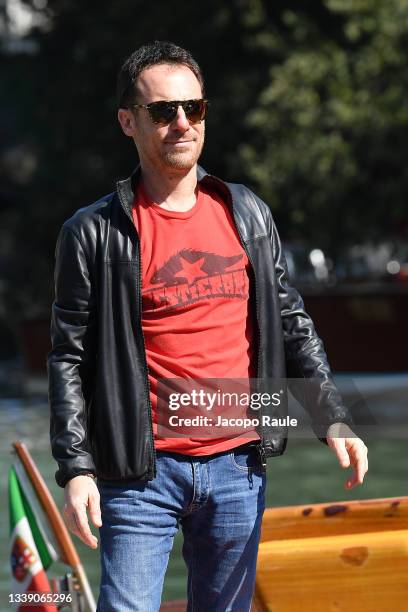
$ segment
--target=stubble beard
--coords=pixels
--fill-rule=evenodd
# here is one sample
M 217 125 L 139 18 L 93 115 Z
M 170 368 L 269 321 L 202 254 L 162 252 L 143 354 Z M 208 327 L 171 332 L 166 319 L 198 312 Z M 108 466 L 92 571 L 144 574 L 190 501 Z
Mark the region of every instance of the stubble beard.
M 193 151 L 167 151 L 162 154 L 162 161 L 165 166 L 174 170 L 190 170 L 197 162 L 201 154 L 203 148 L 204 142 L 204 132 L 202 135 L 201 141 L 198 146 L 198 148 Z

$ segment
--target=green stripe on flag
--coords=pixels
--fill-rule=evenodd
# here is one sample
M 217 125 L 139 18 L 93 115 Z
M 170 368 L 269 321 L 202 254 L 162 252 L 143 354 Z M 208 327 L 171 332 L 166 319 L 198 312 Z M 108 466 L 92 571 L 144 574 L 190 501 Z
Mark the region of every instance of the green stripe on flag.
M 25 513 L 18 481 L 14 468 L 10 466 L 9 473 L 9 507 L 10 529 L 10 536 L 13 531 L 15 526 L 25 515 Z
M 20 484 L 16 472 L 12 466 L 9 471 L 9 498 L 10 520 L 10 535 L 19 520 L 26 516 L 43 566 L 45 570 L 50 566 L 53 560 L 49 553 L 47 545 L 42 535 L 33 512 L 29 503 Z

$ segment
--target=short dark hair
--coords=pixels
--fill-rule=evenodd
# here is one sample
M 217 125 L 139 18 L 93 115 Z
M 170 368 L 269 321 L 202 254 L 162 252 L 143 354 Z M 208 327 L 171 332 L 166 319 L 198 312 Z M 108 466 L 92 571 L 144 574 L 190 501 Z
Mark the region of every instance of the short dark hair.
M 139 76 L 143 70 L 151 66 L 159 64 L 178 64 L 187 66 L 193 72 L 200 84 L 204 97 L 204 80 L 200 67 L 194 59 L 189 51 L 168 41 L 157 41 L 157 40 L 142 46 L 132 53 L 124 62 L 119 72 L 117 82 L 117 99 L 119 108 L 123 108 L 134 102 L 135 96 L 135 85 Z

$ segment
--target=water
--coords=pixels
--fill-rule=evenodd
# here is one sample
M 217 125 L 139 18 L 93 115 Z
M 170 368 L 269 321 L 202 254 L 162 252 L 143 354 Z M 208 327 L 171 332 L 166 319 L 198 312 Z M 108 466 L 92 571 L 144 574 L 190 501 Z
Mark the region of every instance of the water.
M 373 439 L 368 443 L 369 451 L 370 470 L 362 487 L 356 487 L 350 492 L 343 489 L 348 472 L 339 467 L 333 451 L 316 439 L 290 439 L 284 455 L 268 461 L 268 471 L 267 506 L 275 506 L 385 497 L 397 497 L 407 494 L 407 470 L 408 464 L 406 439 Z M 0 570 L 0 612 L 9 610 L 8 597 L 11 581 L 8 532 L 7 471 L 13 460 L 11 442 L 17 440 L 25 442 L 60 510 L 63 502 L 63 490 L 56 485 L 54 478 L 56 465 L 50 453 L 48 427 L 48 407 L 44 397 L 23 400 L 17 399 L 0 400 L 0 494 L 2 501 L 0 517 L 0 535 L 2 555 Z M 186 597 L 186 573 L 181 553 L 181 537 L 177 535 L 167 572 L 163 596 L 164 600 Z M 97 599 L 100 570 L 99 565 L 99 552 L 89 549 L 73 535 L 74 542 L 86 571 L 95 597 Z M 49 575 L 55 575 L 51 569 Z

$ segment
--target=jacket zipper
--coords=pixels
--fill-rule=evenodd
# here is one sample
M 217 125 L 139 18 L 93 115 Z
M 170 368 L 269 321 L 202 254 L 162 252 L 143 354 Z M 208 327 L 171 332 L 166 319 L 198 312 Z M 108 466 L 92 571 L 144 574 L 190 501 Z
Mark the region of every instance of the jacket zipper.
M 152 423 L 152 407 L 150 397 L 150 384 L 148 376 L 148 370 L 145 343 L 141 319 L 142 313 L 141 280 L 141 263 L 140 240 L 132 218 L 122 200 L 121 193 L 118 185 L 117 190 L 122 206 L 131 222 L 137 237 L 139 261 L 138 262 L 139 303 L 139 322 L 143 346 L 143 358 L 145 370 L 145 384 L 147 391 L 149 411 L 149 419 L 151 444 L 150 461 L 154 470 L 148 474 L 156 478 L 156 455 Z M 255 269 L 250 253 L 244 240 L 240 229 L 235 217 L 235 212 L 232 194 L 227 185 L 214 176 L 208 174 L 204 177 L 219 183 L 223 188 L 227 188 L 232 207 L 234 223 L 240 239 L 241 245 L 245 252 L 251 265 L 253 271 L 255 282 L 255 300 L 258 335 L 257 375 L 259 372 L 261 357 L 261 349 L 260 320 L 258 304 L 258 287 Z M 266 471 L 266 457 L 265 446 L 263 436 L 258 446 L 258 453 L 263 471 Z
M 156 464 L 156 452 L 154 442 L 152 408 L 150 396 L 150 383 L 148 375 L 148 367 L 147 363 L 145 339 L 142 324 L 142 293 L 141 288 L 142 284 L 141 263 L 140 239 L 132 218 L 122 200 L 121 193 L 118 184 L 117 190 L 123 209 L 130 220 L 137 239 L 138 257 L 138 278 L 139 316 L 139 325 L 141 334 L 143 349 L 143 363 L 145 371 L 145 386 L 148 402 L 150 442 L 149 467 L 148 477 L 155 478 L 157 473 Z
M 141 261 L 140 240 L 137 234 L 139 262 L 138 263 L 138 278 L 139 310 L 139 324 L 141 333 L 143 348 L 143 359 L 145 370 L 145 385 L 148 399 L 149 415 L 149 422 L 150 440 L 151 444 L 150 449 L 150 463 L 148 476 L 156 477 L 156 452 L 154 443 L 152 407 L 150 396 L 150 383 L 148 375 L 148 369 L 146 353 L 145 339 L 142 324 L 142 293 L 141 288 L 142 286 Z M 135 227 L 135 232 L 137 233 Z

